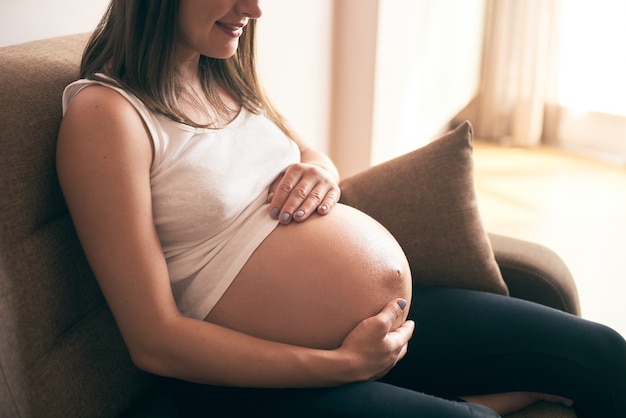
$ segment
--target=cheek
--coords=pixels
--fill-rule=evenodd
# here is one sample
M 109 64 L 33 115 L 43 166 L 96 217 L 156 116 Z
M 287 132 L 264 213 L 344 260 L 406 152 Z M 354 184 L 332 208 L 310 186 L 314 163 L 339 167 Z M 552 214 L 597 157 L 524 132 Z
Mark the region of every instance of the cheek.
M 178 25 L 178 39 L 181 44 L 196 48 L 206 43 L 210 33 L 214 31 L 214 25 L 216 18 L 212 13 L 207 12 L 207 7 L 202 5 L 202 1 L 192 0 L 181 0 L 179 8 Z

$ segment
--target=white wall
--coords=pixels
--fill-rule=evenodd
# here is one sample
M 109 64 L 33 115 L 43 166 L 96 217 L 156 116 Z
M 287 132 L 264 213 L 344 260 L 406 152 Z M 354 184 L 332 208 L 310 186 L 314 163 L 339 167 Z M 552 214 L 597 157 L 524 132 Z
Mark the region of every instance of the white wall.
M 0 0 L 0 47 L 44 38 L 90 31 L 97 25 L 109 2 L 109 0 Z
M 258 61 L 260 74 L 269 95 L 300 137 L 325 152 L 329 152 L 329 137 L 331 86 L 331 68 L 333 0 L 262 0 L 264 15 L 258 23 Z

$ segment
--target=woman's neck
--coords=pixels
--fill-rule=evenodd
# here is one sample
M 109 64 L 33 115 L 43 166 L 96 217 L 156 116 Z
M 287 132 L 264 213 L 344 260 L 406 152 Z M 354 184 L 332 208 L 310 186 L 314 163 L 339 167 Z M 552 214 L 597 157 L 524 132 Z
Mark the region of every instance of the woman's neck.
M 188 119 L 196 124 L 213 128 L 223 127 L 229 123 L 236 117 L 240 110 L 241 106 L 221 88 L 217 85 L 213 86 L 215 93 L 211 94 L 205 90 L 204 85 L 200 80 L 197 71 L 192 75 L 185 76 L 181 73 L 181 90 L 178 97 L 180 108 Z

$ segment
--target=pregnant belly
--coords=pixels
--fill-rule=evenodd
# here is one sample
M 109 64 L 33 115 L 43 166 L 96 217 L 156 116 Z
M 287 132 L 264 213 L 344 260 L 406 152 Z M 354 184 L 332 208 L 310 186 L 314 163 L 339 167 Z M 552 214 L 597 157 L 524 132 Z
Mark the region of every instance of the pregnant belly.
M 362 320 L 378 313 L 386 303 L 400 296 L 410 301 L 411 283 L 409 268 L 404 253 L 389 232 L 369 216 L 348 206 L 338 205 L 326 216 L 316 215 L 304 222 L 278 226 L 257 249 L 219 302 L 207 317 L 208 321 L 255 336 L 275 341 L 311 347 L 331 349 L 339 346 L 349 331 Z

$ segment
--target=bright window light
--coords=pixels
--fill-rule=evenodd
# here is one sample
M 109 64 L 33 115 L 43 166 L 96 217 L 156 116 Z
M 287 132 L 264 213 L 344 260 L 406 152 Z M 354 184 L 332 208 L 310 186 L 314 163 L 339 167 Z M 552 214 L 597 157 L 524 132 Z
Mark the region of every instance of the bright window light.
M 626 116 L 626 27 L 624 20 L 626 13 L 626 0 L 567 0 L 562 2 L 563 12 L 561 50 L 560 54 L 559 103 L 572 111 L 605 113 L 622 116 Z

